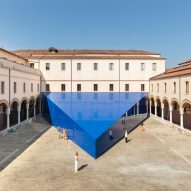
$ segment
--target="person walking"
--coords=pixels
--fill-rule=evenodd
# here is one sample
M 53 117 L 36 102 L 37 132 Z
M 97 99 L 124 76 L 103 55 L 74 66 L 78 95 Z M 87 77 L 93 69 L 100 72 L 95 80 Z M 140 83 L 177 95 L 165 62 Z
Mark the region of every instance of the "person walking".
M 144 130 L 144 125 L 142 121 L 140 128 L 141 126 L 141 132 L 145 131 Z
M 63 139 L 66 140 L 67 140 L 66 128 L 64 128 Z
M 128 141 L 128 133 L 126 129 L 125 134 L 125 143 L 129 142 Z
M 109 139 L 112 140 L 113 139 L 112 130 L 110 128 L 109 133 Z
M 59 137 L 59 139 L 63 138 L 63 129 L 60 127 L 58 127 Z
M 74 156 L 75 164 L 75 172 L 79 172 L 78 171 L 79 157 L 78 152 L 76 152 Z

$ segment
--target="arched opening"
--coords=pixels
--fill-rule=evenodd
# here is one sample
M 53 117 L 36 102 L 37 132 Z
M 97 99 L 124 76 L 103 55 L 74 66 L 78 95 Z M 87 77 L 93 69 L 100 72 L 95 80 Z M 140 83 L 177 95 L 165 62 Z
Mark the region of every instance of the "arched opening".
M 38 97 L 36 101 L 36 115 L 39 115 L 40 113 L 40 98 Z
M 177 101 L 172 101 L 171 105 L 172 103 L 172 122 L 175 124 L 180 125 L 180 115 L 179 106 Z
M 6 130 L 7 124 L 7 118 L 6 111 L 7 107 L 6 104 L 2 103 L 0 105 L 0 131 L 4 130 L 5 128 Z
M 163 101 L 164 107 L 164 119 L 169 121 L 170 119 L 169 105 L 168 101 L 166 99 Z
M 155 107 L 154 98 L 151 97 L 150 101 L 151 99 L 151 104 L 150 102 L 151 106 L 151 112 L 154 116 L 155 114 Z
M 160 117 L 161 117 L 161 102 L 159 98 L 156 99 L 157 107 L 157 116 Z
M 18 104 L 15 100 L 11 105 L 10 112 L 10 127 L 17 124 L 18 122 Z
M 34 117 L 34 99 L 31 99 L 29 103 L 29 118 L 30 118 Z
M 26 120 L 27 118 L 27 101 L 25 100 L 23 100 L 21 104 L 21 110 L 20 117 L 21 119 L 20 120 L 21 122 Z
M 184 111 L 183 120 L 184 128 L 189 129 L 191 130 L 191 104 L 187 103 L 184 103 L 183 105 Z

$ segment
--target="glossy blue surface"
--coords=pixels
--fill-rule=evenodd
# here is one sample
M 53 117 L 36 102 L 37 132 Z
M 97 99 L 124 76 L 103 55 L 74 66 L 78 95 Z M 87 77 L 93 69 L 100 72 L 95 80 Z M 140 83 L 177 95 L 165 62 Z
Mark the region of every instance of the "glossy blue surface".
M 56 127 L 67 128 L 67 135 L 70 139 L 95 158 L 99 156 L 119 140 L 123 137 L 124 133 L 120 128 L 113 128 L 122 115 L 123 116 L 127 111 L 129 115 L 133 115 L 137 112 L 137 108 L 136 104 L 140 101 L 139 113 L 146 113 L 146 106 L 144 97 L 148 95 L 145 93 L 62 93 L 53 92 L 49 93 L 43 93 L 44 115 L 45 113 L 49 114 L 51 123 Z M 112 140 L 108 139 L 109 129 L 113 129 L 114 137 Z

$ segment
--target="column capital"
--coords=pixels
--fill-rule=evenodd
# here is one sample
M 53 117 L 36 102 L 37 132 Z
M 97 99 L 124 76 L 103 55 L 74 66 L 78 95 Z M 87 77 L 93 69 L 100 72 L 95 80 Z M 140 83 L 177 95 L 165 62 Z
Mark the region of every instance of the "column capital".
M 173 110 L 173 108 L 170 104 L 169 109 L 169 111 L 172 112 Z
M 26 104 L 26 109 L 29 109 L 29 103 Z
M 164 104 L 162 102 L 161 107 L 161 109 L 164 109 Z

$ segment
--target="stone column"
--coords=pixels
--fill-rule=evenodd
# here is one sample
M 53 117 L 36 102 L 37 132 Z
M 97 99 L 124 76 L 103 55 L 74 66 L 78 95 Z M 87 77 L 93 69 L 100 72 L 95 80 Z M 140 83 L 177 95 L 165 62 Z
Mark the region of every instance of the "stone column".
M 180 126 L 183 130 L 184 127 L 183 120 L 184 111 L 184 108 L 180 108 Z
M 150 101 L 150 114 L 152 114 L 151 108 L 152 104 L 152 101 Z
M 137 115 L 139 115 L 139 101 L 137 104 Z
M 7 130 L 10 126 L 10 108 L 8 108 L 6 109 L 7 121 Z
M 36 102 L 34 105 L 34 118 L 36 115 Z
M 19 106 L 17 107 L 18 117 L 18 124 L 20 124 L 20 118 L 21 106 Z
M 27 103 L 26 106 L 27 114 L 27 118 L 26 118 L 28 121 L 29 117 L 29 103 Z
M 172 123 L 172 113 L 173 107 L 171 106 L 169 106 L 170 118 L 170 123 Z
M 163 121 L 164 119 L 164 104 L 161 104 L 161 115 Z
M 157 116 L 157 103 L 155 103 L 155 116 Z

